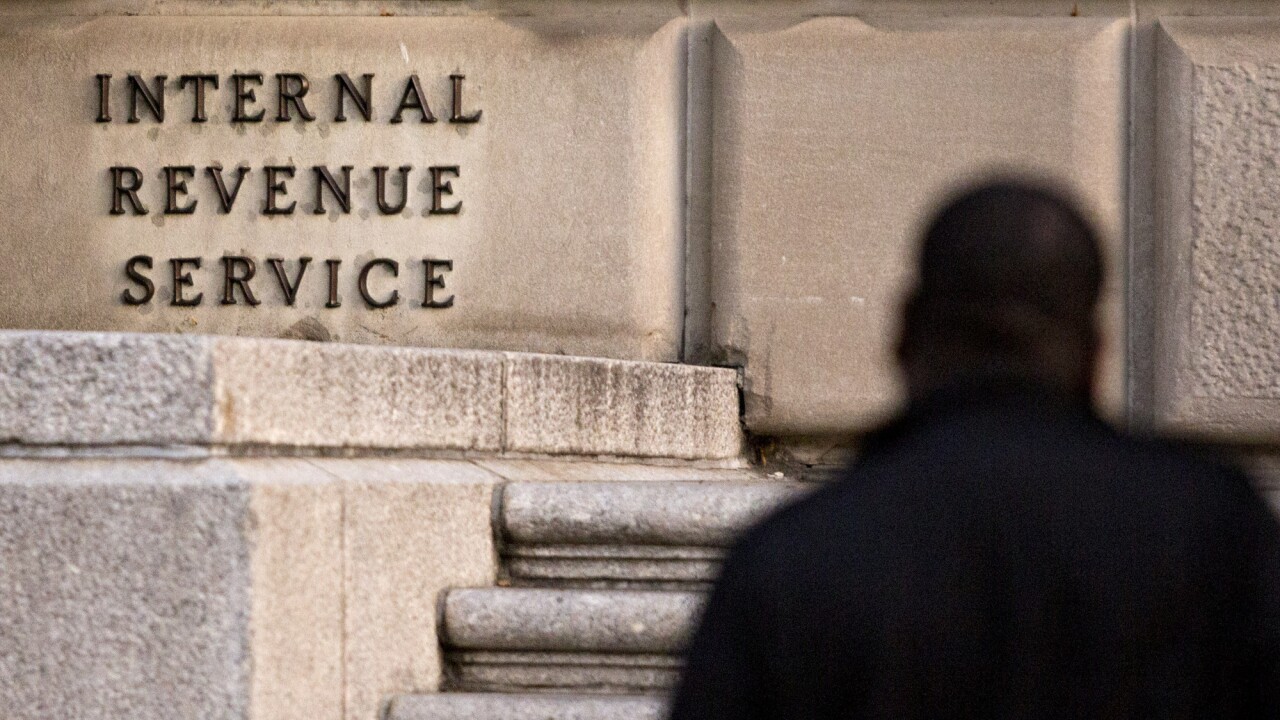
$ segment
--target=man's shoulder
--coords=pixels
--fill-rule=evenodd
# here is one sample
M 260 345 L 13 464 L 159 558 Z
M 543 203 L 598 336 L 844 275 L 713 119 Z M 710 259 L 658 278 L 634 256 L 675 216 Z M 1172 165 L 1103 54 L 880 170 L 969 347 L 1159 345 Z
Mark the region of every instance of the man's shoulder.
M 1176 477 L 1198 484 L 1227 488 L 1251 487 L 1251 480 L 1243 470 L 1218 447 L 1162 437 L 1115 433 L 1111 444 L 1113 457 L 1124 461 L 1115 471 L 1139 473 L 1160 478 L 1165 481 Z
M 926 525 L 909 504 L 928 494 L 933 507 L 950 503 L 974 513 L 1007 514 L 1008 509 L 1028 500 L 1027 485 L 1039 486 L 1031 493 L 1042 501 L 1060 494 L 1101 493 L 1099 501 L 1108 502 L 1103 496 L 1128 495 L 1122 503 L 1181 505 L 1193 514 L 1230 514 L 1259 501 L 1249 476 L 1211 449 L 1161 438 L 1126 435 L 1101 426 L 1081 433 L 1072 441 L 1043 446 L 1030 439 L 1021 451 L 1005 449 L 1002 459 L 1014 467 L 1005 471 L 990 464 L 960 462 L 939 475 L 940 464 L 923 463 L 919 442 L 890 443 L 843 469 L 837 476 L 765 517 L 740 537 L 732 554 L 739 566 L 772 575 L 785 574 L 804 563 L 829 551 L 836 538 L 856 536 L 864 548 L 893 543 L 892 527 Z M 871 525 L 889 532 L 871 535 Z M 858 524 L 868 525 L 868 533 L 857 533 Z M 1069 489 L 1054 490 L 1053 484 L 1070 485 Z M 1020 445 L 1015 438 L 1006 447 Z M 993 483 L 991 475 L 1003 476 Z
M 729 564 L 738 570 L 770 575 L 784 574 L 801 566 L 809 554 L 821 551 L 820 545 L 832 539 L 833 529 L 850 521 L 849 494 L 853 488 L 850 478 L 846 475 L 838 479 L 827 481 L 770 513 L 741 535 L 730 552 Z

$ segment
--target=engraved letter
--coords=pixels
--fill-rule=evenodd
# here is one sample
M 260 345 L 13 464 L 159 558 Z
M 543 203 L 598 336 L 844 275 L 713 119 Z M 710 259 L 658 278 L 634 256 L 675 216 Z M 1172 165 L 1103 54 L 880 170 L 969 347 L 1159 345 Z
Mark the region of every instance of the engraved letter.
M 373 170 L 375 175 L 377 204 L 381 213 L 385 215 L 392 215 L 400 213 L 407 206 L 408 186 L 408 174 L 413 166 L 401 166 L 399 170 L 401 178 L 402 196 L 398 205 L 394 206 L 388 205 L 385 200 L 386 190 L 386 173 L 389 168 L 385 166 L 375 166 Z
M 341 301 L 338 295 L 338 284 L 337 279 L 339 267 L 341 264 L 341 259 L 329 259 L 325 261 L 328 268 L 328 298 L 325 307 L 331 309 L 341 307 Z
M 186 179 L 180 179 L 180 175 L 185 175 L 189 178 L 193 178 L 195 174 L 195 166 L 167 166 L 163 168 L 167 187 L 165 214 L 193 214 L 198 203 L 198 200 L 192 200 L 186 205 L 179 205 L 179 196 L 187 195 L 188 191 Z
M 309 112 L 305 105 L 303 98 L 309 90 L 309 82 L 305 75 L 298 73 L 278 73 L 276 77 L 278 85 L 277 122 L 286 122 L 292 120 L 288 105 L 292 103 L 302 118 L 307 121 L 315 121 L 315 116 Z
M 429 214 L 437 215 L 442 214 L 458 214 L 461 209 L 461 201 L 450 207 L 443 207 L 442 202 L 443 195 L 447 194 L 452 195 L 451 181 L 442 181 L 442 177 L 447 173 L 451 174 L 455 177 L 459 177 L 459 166 L 433 166 L 429 168 L 432 181 L 432 202 Z
M 408 80 L 397 111 L 391 119 L 390 123 L 397 124 L 403 122 L 402 115 L 406 109 L 418 109 L 421 114 L 421 123 L 434 123 L 438 121 L 431 111 L 422 91 L 420 81 L 417 75 L 413 73 Z
M 335 122 L 345 122 L 347 119 L 345 115 L 345 98 L 349 96 L 354 103 L 358 112 L 369 122 L 372 118 L 372 108 L 371 103 L 373 74 L 367 73 L 362 76 L 365 86 L 365 91 L 362 95 L 356 88 L 350 77 L 345 73 L 341 73 L 334 76 L 338 83 L 338 109 L 334 119 Z
M 139 75 L 131 74 L 126 78 L 130 89 L 130 112 L 127 122 L 132 123 L 141 122 L 138 113 L 138 98 L 142 98 L 152 114 L 158 122 L 163 122 L 165 117 L 164 99 L 165 101 L 164 84 L 167 79 L 166 75 L 155 75 L 156 85 L 155 95 Z
M 294 213 L 297 202 L 291 202 L 289 206 L 282 208 L 277 206 L 277 197 L 288 193 L 283 179 L 277 179 L 277 172 L 290 178 L 294 176 L 296 170 L 295 166 L 268 166 L 264 168 L 266 175 L 266 199 L 263 212 L 264 215 L 286 215 Z
M 279 258 L 269 258 L 268 262 L 274 271 L 287 305 L 294 306 L 302 278 L 312 258 L 303 256 L 299 260 L 299 268 L 295 279 L 292 284 L 289 282 L 283 266 L 283 260 Z
M 153 266 L 152 257 L 145 255 L 137 255 L 128 260 L 125 267 L 127 277 L 143 289 L 143 293 L 140 297 L 132 295 L 128 289 L 122 292 L 122 299 L 125 304 L 132 305 L 141 305 L 150 302 L 155 293 L 154 283 L 144 274 L 137 269 L 138 265 L 150 270 Z
M 259 73 L 240 74 L 232 74 L 233 85 L 235 94 L 235 101 L 232 122 L 262 122 L 266 110 L 260 110 L 254 115 L 248 115 L 246 111 L 246 104 L 256 102 L 255 90 L 246 87 L 247 83 L 251 82 L 261 85 L 263 81 L 263 75 Z
M 341 187 L 331 174 L 326 166 L 313 166 L 316 177 L 316 206 L 313 214 L 322 215 L 326 213 L 323 202 L 323 189 L 326 185 L 341 207 L 344 214 L 350 214 L 350 173 L 354 166 L 342 166 L 343 180 Z
M 453 306 L 455 296 L 451 295 L 441 301 L 434 298 L 435 289 L 445 289 L 444 276 L 435 274 L 438 267 L 443 272 L 450 272 L 454 263 L 450 260 L 423 259 L 425 268 L 426 280 L 423 308 L 447 308 Z
M 197 307 L 202 301 L 203 293 L 199 293 L 193 298 L 184 298 L 182 292 L 183 286 L 193 286 L 194 284 L 190 273 L 184 272 L 184 266 L 190 265 L 195 269 L 199 269 L 201 265 L 201 258 L 196 257 L 192 258 L 174 258 L 170 260 L 173 284 L 171 306 Z
M 237 167 L 237 181 L 234 187 L 229 192 L 222 176 L 222 167 L 218 165 L 206 167 L 206 172 L 213 181 L 221 203 L 221 210 L 224 214 L 229 213 L 243 183 L 245 176 L 250 170 L 246 167 Z
M 218 87 L 218 76 L 213 74 L 201 74 L 199 75 L 182 75 L 179 79 L 179 90 L 183 89 L 189 84 L 194 84 L 193 111 L 192 122 L 199 123 L 207 122 L 206 107 L 206 94 L 205 89 L 206 83 L 210 84 L 215 91 Z
M 110 168 L 112 177 L 112 203 L 110 214 L 115 215 L 124 215 L 123 200 L 127 198 L 135 215 L 146 215 L 148 211 L 138 198 L 137 191 L 142 186 L 143 180 L 141 172 L 136 167 L 126 166 L 117 166 Z
M 110 94 L 110 80 L 112 76 L 109 74 L 97 74 L 96 77 L 98 89 L 98 114 L 96 118 L 96 122 L 101 123 L 111 122 L 109 106 Z
M 482 110 L 478 110 L 469 115 L 463 113 L 462 83 L 466 76 L 459 74 L 452 74 L 450 77 L 452 84 L 452 98 L 450 120 L 451 123 L 477 123 L 482 114 Z
M 376 300 L 370 295 L 368 285 L 368 276 L 371 269 L 376 266 L 382 266 L 390 268 L 390 274 L 394 277 L 398 277 L 398 262 L 384 258 L 377 258 L 365 264 L 358 275 L 358 288 L 361 295 L 370 308 L 378 309 L 393 306 L 399 302 L 398 290 L 393 290 L 386 300 L 380 301 Z
M 248 305 L 253 306 L 260 304 L 251 291 L 248 282 L 256 275 L 256 265 L 252 259 L 244 256 L 225 256 L 221 259 L 224 266 L 224 291 L 221 305 L 232 305 L 237 304 L 234 295 L 234 291 L 236 287 L 240 288 Z M 244 268 L 244 275 L 238 275 L 235 270 L 236 266 Z

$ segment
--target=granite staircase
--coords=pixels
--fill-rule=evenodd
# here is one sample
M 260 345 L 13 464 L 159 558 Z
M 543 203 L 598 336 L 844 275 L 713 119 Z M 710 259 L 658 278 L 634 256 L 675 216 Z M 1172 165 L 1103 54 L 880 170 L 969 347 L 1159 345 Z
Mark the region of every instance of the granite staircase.
M 680 653 L 723 552 L 741 527 L 798 492 L 801 485 L 747 466 L 737 376 L 733 369 L 503 352 L 365 346 L 210 336 L 3 332 L 0 341 L 0 568 L 0 608 L 15 608 L 7 657 L 40 673 L 0 673 L 5 720 L 65 717 L 405 720 L 592 720 L 659 717 L 679 670 Z
M 656 720 L 664 715 L 667 695 L 679 675 L 680 654 L 725 550 L 739 531 L 757 517 L 802 492 L 800 484 L 743 470 L 739 480 L 572 483 L 512 483 L 501 488 L 494 517 L 502 567 L 498 587 L 453 589 L 441 601 L 440 634 L 445 654 L 444 693 L 396 696 L 389 705 L 388 720 Z

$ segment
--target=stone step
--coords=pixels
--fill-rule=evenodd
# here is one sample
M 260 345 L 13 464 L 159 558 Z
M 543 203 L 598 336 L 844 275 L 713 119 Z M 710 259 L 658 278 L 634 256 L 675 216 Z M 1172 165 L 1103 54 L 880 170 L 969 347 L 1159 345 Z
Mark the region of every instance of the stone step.
M 661 458 L 741 464 L 742 444 L 736 371 L 722 368 L 519 353 L 391 347 L 205 336 L 62 332 L 0 331 L 0 385 L 0 434 L 6 454 L 29 454 L 44 448 L 89 452 L 108 445 L 208 451 L 212 448 L 411 451 L 437 450 L 495 454 Z
M 400 695 L 391 701 L 385 720 L 659 720 L 665 716 L 666 702 L 663 697 L 650 695 L 617 695 L 613 696 L 585 695 L 467 693 Z
M 681 665 L 677 656 L 652 654 L 530 652 L 486 652 L 455 652 L 447 655 L 445 685 L 449 690 L 475 692 L 509 692 L 570 691 L 586 693 L 621 693 L 663 691 L 673 688 L 678 678 Z
M 703 594 L 690 592 L 621 590 L 605 591 L 517 588 L 450 589 L 444 600 L 443 639 L 451 649 L 498 651 L 598 652 L 671 654 L 679 652 L 688 630 L 701 606 Z
M 678 658 L 703 602 L 701 592 L 616 590 L 610 591 L 504 588 L 450 590 L 444 599 L 441 638 L 445 648 L 447 681 L 450 688 L 473 691 L 509 691 L 551 689 L 569 689 L 602 692 L 648 691 L 672 687 L 679 669 Z
M 806 486 L 789 482 L 616 482 L 612 483 L 515 483 L 505 486 L 501 495 L 499 517 L 504 571 L 512 585 L 550 585 L 607 588 L 704 586 L 713 579 L 724 551 L 744 528 L 767 512 L 802 493 Z

